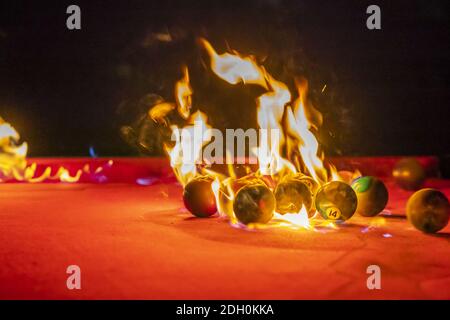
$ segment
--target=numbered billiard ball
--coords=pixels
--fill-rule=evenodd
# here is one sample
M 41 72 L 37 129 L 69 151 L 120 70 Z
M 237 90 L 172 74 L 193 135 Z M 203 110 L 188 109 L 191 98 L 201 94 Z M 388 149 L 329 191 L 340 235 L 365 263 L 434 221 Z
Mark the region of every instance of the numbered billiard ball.
M 250 184 L 241 188 L 236 195 L 233 205 L 233 210 L 237 219 L 243 224 L 256 223 L 267 223 L 272 219 L 275 208 L 275 198 L 271 190 L 264 184 Z
M 317 210 L 322 216 L 325 219 L 330 220 L 334 220 L 337 222 L 342 222 L 352 217 L 357 207 L 357 196 L 353 189 L 346 183 L 339 181 L 333 181 L 323 185 L 318 191 L 315 197 L 315 206 Z
M 426 178 L 426 174 L 424 169 L 420 163 L 414 158 L 404 158 L 399 160 L 394 167 L 392 174 L 397 184 L 402 188 L 408 190 L 416 190 L 421 188 Z
M 386 187 L 383 182 L 379 179 L 371 176 L 364 176 L 358 178 L 354 180 L 351 186 L 356 193 L 358 202 L 356 212 L 362 216 L 371 217 L 376 215 L 380 213 L 385 207 L 388 201 L 388 192 Z
M 303 206 L 312 217 L 313 211 L 311 210 L 312 206 L 312 194 L 308 186 L 304 183 L 297 179 L 293 178 L 288 178 L 282 180 L 277 186 L 275 190 L 274 194 L 276 201 L 276 211 L 281 214 L 292 213 L 299 213 Z
M 217 212 L 216 201 L 214 193 L 212 189 L 212 185 L 213 179 L 207 176 L 201 176 L 193 179 L 187 183 L 184 189 L 183 196 L 184 204 L 187 210 L 188 210 L 194 215 L 198 217 L 207 217 L 211 216 Z
M 437 190 L 428 188 L 415 192 L 409 199 L 407 203 L 406 212 L 408 220 L 412 223 L 414 227 L 426 233 L 434 233 L 444 228 L 448 224 L 450 213 L 450 206 L 449 201 L 443 193 Z

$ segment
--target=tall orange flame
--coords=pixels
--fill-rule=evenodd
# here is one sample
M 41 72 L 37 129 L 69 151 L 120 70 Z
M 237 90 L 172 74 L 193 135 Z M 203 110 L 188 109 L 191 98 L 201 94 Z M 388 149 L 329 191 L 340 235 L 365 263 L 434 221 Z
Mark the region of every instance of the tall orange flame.
M 192 99 L 193 91 L 191 85 L 190 87 L 188 68 L 184 66 L 183 71 L 183 78 L 179 80 L 176 84 L 175 89 L 176 100 L 179 114 L 185 119 L 189 117 L 192 106 Z
M 202 148 L 211 138 L 208 130 L 210 127 L 207 123 L 207 116 L 198 110 L 189 119 L 190 124 L 180 130 L 176 125 L 171 126 L 172 132 L 172 138 L 175 142 L 174 146 L 167 144 L 165 145 L 165 149 L 170 158 L 170 164 L 174 171 L 176 176 L 180 182 L 184 186 L 199 173 L 196 165 L 201 163 L 201 154 Z

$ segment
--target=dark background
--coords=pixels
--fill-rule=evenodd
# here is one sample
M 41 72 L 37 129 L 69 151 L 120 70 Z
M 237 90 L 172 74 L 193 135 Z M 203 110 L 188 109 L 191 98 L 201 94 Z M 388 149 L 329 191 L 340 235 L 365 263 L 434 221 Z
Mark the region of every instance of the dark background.
M 450 66 L 448 1 L 292 1 L 274 0 L 228 1 L 2 1 L 0 7 L 0 116 L 12 123 L 30 145 L 30 156 L 87 156 L 91 146 L 99 156 L 155 154 L 159 151 L 151 147 L 152 131 L 146 132 L 148 147 L 137 146 L 135 136 L 142 132 L 142 116 L 148 108 L 148 94 L 156 93 L 172 101 L 173 84 L 180 76 L 181 64 L 188 64 L 192 71 L 192 80 L 198 103 L 208 114 L 215 128 L 254 126 L 255 109 L 251 102 L 252 89 L 226 87 L 203 68 L 204 56 L 195 41 L 197 36 L 206 36 L 221 53 L 228 46 L 261 59 L 276 78 L 286 81 L 293 75 L 303 75 L 310 81 L 311 95 L 315 105 L 324 115 L 324 125 L 318 136 L 328 155 L 408 155 L 429 154 L 444 155 L 450 153 L 449 98 L 448 82 Z M 82 28 L 79 32 L 66 29 L 66 7 L 74 3 L 81 7 Z M 381 6 L 382 30 L 369 31 L 366 27 L 366 9 L 371 3 Z M 157 41 L 156 33 L 170 33 L 172 42 Z M 320 92 L 325 83 L 327 87 L 324 93 Z

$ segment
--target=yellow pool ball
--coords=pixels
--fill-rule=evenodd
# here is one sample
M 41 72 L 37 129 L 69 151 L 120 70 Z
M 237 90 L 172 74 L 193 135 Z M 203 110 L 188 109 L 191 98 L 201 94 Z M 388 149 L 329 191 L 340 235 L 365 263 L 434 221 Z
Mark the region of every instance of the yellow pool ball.
M 323 185 L 318 191 L 315 197 L 315 206 L 317 210 L 322 216 L 324 219 L 331 220 L 338 222 L 342 222 L 352 217 L 355 212 L 357 205 L 357 197 L 355 192 L 350 185 L 340 181 L 333 181 Z

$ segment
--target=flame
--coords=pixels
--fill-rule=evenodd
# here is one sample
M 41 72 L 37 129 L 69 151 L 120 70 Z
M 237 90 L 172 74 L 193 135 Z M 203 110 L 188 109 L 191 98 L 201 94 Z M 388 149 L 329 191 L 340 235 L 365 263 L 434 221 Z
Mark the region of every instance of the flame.
M 286 85 L 276 80 L 267 74 L 267 80 L 272 90 L 260 96 L 257 101 L 258 110 L 257 115 L 258 124 L 260 128 L 268 131 L 263 131 L 271 134 L 262 135 L 259 143 L 258 156 L 259 168 L 262 174 L 267 175 L 274 175 L 286 169 L 290 172 L 296 172 L 295 166 L 287 160 L 282 157 L 281 151 L 284 141 L 283 128 L 281 123 L 285 109 L 285 105 L 291 100 L 291 95 Z M 273 132 L 278 133 L 278 135 L 272 136 Z
M 235 193 L 232 186 L 233 179 L 229 177 L 224 179 L 220 175 L 216 175 L 216 177 L 212 185 L 212 189 L 215 196 L 219 214 L 223 217 L 227 217 L 232 225 L 238 224 L 238 221 L 234 213 L 233 208 L 233 204 L 235 197 Z
M 236 52 L 234 54 L 226 53 L 219 55 L 207 40 L 201 38 L 200 42 L 210 56 L 211 62 L 210 60 L 211 68 L 215 74 L 224 80 L 231 84 L 236 84 L 240 83 L 249 84 L 257 84 L 267 88 L 267 84 L 265 80 L 265 73 L 264 69 L 258 66 L 253 56 L 249 56 L 245 57 L 240 55 Z
M 343 179 L 334 165 L 330 164 L 329 167 L 330 169 L 331 181 L 344 181 L 344 179 Z
M 173 103 L 161 101 L 150 108 L 148 112 L 148 116 L 154 121 L 161 124 L 168 125 L 167 119 L 166 118 L 170 112 L 171 112 L 176 108 L 179 114 L 183 119 L 188 120 L 191 112 L 193 91 L 190 84 L 188 67 L 183 67 L 183 77 L 176 82 L 174 90 L 175 94 L 176 105 Z
M 35 175 L 38 168 L 36 163 L 28 164 L 26 159 L 28 148 L 28 144 L 24 142 L 18 145 L 20 138 L 19 134 L 12 125 L 6 122 L 0 117 L 0 182 L 3 182 L 11 180 L 22 182 L 37 183 L 50 180 L 73 183 L 79 180 L 84 170 L 79 170 L 73 175 L 70 174 L 69 170 L 63 167 L 58 168 L 57 172 L 52 174 L 52 170 L 50 167 L 46 167 L 40 175 Z M 86 167 L 84 171 L 86 172 Z
M 171 111 L 175 109 L 175 105 L 171 103 L 163 102 L 162 102 L 153 106 L 148 112 L 148 116 L 154 121 L 162 124 L 167 125 L 167 122 L 166 117 Z
M 177 178 L 184 187 L 189 181 L 200 173 L 196 166 L 201 163 L 201 154 L 203 146 L 210 141 L 211 137 L 209 129 L 211 128 L 207 123 L 207 116 L 199 110 L 189 118 L 190 125 L 180 129 L 175 125 L 171 126 L 172 132 L 172 138 L 175 142 L 174 147 L 167 144 L 165 145 L 165 149 L 169 156 L 170 160 L 170 164 L 174 171 Z
M 295 213 L 289 213 L 282 215 L 278 213 L 275 212 L 274 219 L 279 220 L 281 224 L 282 225 L 290 227 L 294 227 L 307 229 L 311 229 L 313 228 L 309 221 L 307 209 L 303 206 L 302 207 L 299 212 Z
M 324 157 L 315 134 L 324 121 L 322 115 L 307 98 L 308 84 L 304 79 L 295 79 L 297 98 L 293 97 L 288 85 L 274 78 L 263 66 L 259 64 L 254 56 L 246 56 L 234 51 L 219 54 L 206 39 L 200 39 L 199 42 L 209 56 L 210 68 L 214 74 L 231 85 L 250 84 L 261 86 L 265 91 L 256 99 L 257 111 L 257 120 L 260 131 L 258 147 L 254 151 L 257 155 L 259 170 L 243 178 L 237 178 L 231 164 L 228 168 L 228 175 L 220 174 L 208 169 L 199 167 L 202 148 L 212 139 L 209 135 L 193 135 L 195 128 L 203 128 L 206 132 L 210 128 L 205 115 L 199 111 L 191 116 L 193 90 L 190 85 L 187 66 L 183 70 L 183 77 L 175 84 L 175 99 L 178 112 L 189 123 L 181 129 L 176 126 L 171 126 L 175 145 L 166 144 L 165 148 L 170 158 L 171 165 L 180 183 L 184 185 L 197 175 L 206 173 L 214 178 L 212 186 L 220 216 L 228 217 L 232 225 L 245 228 L 260 228 L 260 224 L 240 225 L 233 211 L 233 203 L 235 195 L 246 179 L 256 178 L 265 180 L 270 188 L 274 188 L 283 177 L 300 173 L 307 175 L 320 186 L 327 182 L 336 180 L 343 181 L 334 165 L 324 166 Z M 304 206 L 298 212 L 282 215 L 274 211 L 274 218 L 267 226 L 286 226 L 294 228 L 315 229 L 313 225 L 329 228 L 337 227 L 331 222 L 327 221 L 316 222 L 316 218 L 320 216 L 316 213 L 312 218 L 308 218 L 308 212 Z M 173 104 L 155 107 L 152 118 L 159 119 L 174 109 Z M 187 161 L 185 155 L 193 152 L 194 163 Z M 195 125 L 191 125 L 194 119 Z
M 238 180 L 232 164 L 231 156 L 228 150 L 226 154 L 228 174 L 227 176 L 220 174 L 210 170 L 205 170 L 209 175 L 215 177 L 215 179 L 212 185 L 213 194 L 214 193 L 219 215 L 223 217 L 227 217 L 232 225 L 238 225 L 238 220 L 234 213 L 233 208 L 233 204 L 235 197 L 235 191 L 233 188 L 233 183 Z
M 319 144 L 312 131 L 313 124 L 308 120 L 306 108 L 307 107 L 306 98 L 307 86 L 303 85 L 298 85 L 298 91 L 299 97 L 294 103 L 293 109 L 289 107 L 287 110 L 287 131 L 293 136 L 297 143 L 299 152 L 308 173 L 320 184 L 327 182 L 327 173 L 324 167 L 322 159 L 318 156 L 319 148 Z
M 298 98 L 294 101 L 287 85 L 271 76 L 263 66 L 258 65 L 254 57 L 250 56 L 243 56 L 236 52 L 218 54 L 207 40 L 199 40 L 210 56 L 210 66 L 213 72 L 220 78 L 231 84 L 248 83 L 260 85 L 267 90 L 257 98 L 257 119 L 259 127 L 264 130 L 260 136 L 259 146 L 256 151 L 259 165 L 259 175 L 277 177 L 278 182 L 283 176 L 300 172 L 307 173 L 320 185 L 328 181 L 328 173 L 319 154 L 319 144 L 313 132 L 319 128 L 323 120 L 322 115 L 308 102 L 307 97 L 308 86 L 306 81 L 296 80 Z M 305 207 L 298 212 L 282 216 L 276 213 L 275 218 L 295 226 L 310 227 Z M 337 171 L 334 167 L 330 167 L 332 179 L 338 179 Z M 215 192 L 222 190 L 218 183 L 224 183 L 217 180 L 214 186 Z M 284 158 L 282 151 L 286 145 L 288 153 Z M 218 203 L 222 202 L 221 197 L 217 197 Z M 287 123 L 282 123 L 285 116 Z M 272 135 L 274 131 L 278 135 Z
M 60 166 L 54 174 L 51 167 L 46 167 L 40 175 L 37 175 L 38 165 L 35 163 L 28 164 L 26 157 L 28 149 L 28 145 L 25 141 L 19 145 L 20 135 L 12 125 L 6 122 L 0 117 L 0 182 L 3 182 L 12 180 L 20 182 L 37 183 L 48 181 L 56 181 L 72 183 L 79 181 L 83 173 L 92 174 L 89 165 L 85 165 L 83 169 L 77 170 L 75 174 L 71 175 L 68 169 Z M 97 167 L 94 174 L 100 173 L 104 167 Z M 110 166 L 113 164 L 112 160 L 109 160 L 106 165 Z
M 283 131 L 281 123 L 286 104 L 291 100 L 291 95 L 287 86 L 283 83 L 275 79 L 261 66 L 257 64 L 254 57 L 250 56 L 241 56 L 237 52 L 218 55 L 209 42 L 201 38 L 200 41 L 210 56 L 210 64 L 212 71 L 222 79 L 233 85 L 240 83 L 249 84 L 257 84 L 268 90 L 257 99 L 258 113 L 257 120 L 260 128 L 266 130 L 260 137 L 259 147 L 256 151 L 258 156 L 258 160 L 261 173 L 273 175 L 280 172 L 286 168 L 290 171 L 296 171 L 295 166 L 281 156 L 281 150 L 284 140 L 282 135 Z M 276 135 L 272 134 L 273 132 L 281 134 Z
M 15 144 L 20 140 L 20 135 L 10 124 L 6 122 L 0 117 L 0 181 L 4 181 L 9 179 L 13 177 L 26 169 L 26 156 L 28 147 L 26 142 L 19 145 Z
M 297 173 L 296 164 L 286 159 L 282 155 L 281 150 L 284 144 L 296 145 L 308 173 L 320 184 L 327 182 L 327 172 L 323 165 L 322 159 L 318 156 L 319 144 L 310 128 L 318 128 L 322 122 L 322 115 L 315 109 L 307 103 L 307 93 L 308 87 L 306 81 L 296 81 L 299 98 L 293 103 L 294 107 L 287 106 L 291 101 L 291 93 L 286 85 L 272 77 L 263 67 L 258 65 L 253 57 L 243 57 L 236 52 L 219 55 L 207 40 L 201 39 L 202 44 L 210 56 L 210 63 L 212 71 L 222 79 L 231 84 L 246 83 L 258 84 L 268 90 L 257 99 L 258 111 L 258 124 L 261 129 L 265 129 L 269 132 L 282 132 L 277 140 L 270 134 L 263 135 L 259 144 L 258 153 L 258 160 L 261 173 L 273 175 L 283 172 Z M 282 121 L 285 112 L 287 116 L 287 127 L 283 128 Z M 302 161 L 296 160 L 297 164 Z
M 189 78 L 188 68 L 184 66 L 183 71 L 183 78 L 178 81 L 175 86 L 175 91 L 176 101 L 178 109 L 179 114 L 185 119 L 189 117 L 192 104 L 192 99 L 193 91 L 190 85 Z
M 353 172 L 344 170 L 345 171 L 337 171 L 336 167 L 331 164 L 328 166 L 330 167 L 331 179 L 333 181 L 341 181 L 350 184 L 356 179 L 362 176 L 362 173 L 357 169 L 356 168 Z

